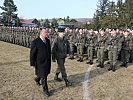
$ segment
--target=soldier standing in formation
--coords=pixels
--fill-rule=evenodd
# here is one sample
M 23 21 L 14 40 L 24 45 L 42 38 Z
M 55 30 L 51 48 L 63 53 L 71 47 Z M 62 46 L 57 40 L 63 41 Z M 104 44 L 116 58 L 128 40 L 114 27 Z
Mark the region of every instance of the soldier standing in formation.
M 77 35 L 76 40 L 77 52 L 78 56 L 78 60 L 76 61 L 83 62 L 83 55 L 85 42 L 85 36 L 82 29 L 80 29 L 78 34 Z
M 91 64 L 92 66 L 93 62 L 94 53 L 94 49 L 96 42 L 96 36 L 94 32 L 92 31 L 94 30 L 90 30 L 87 35 L 86 37 L 86 41 L 85 45 L 87 48 L 88 60 L 87 64 Z
M 114 73 L 115 72 L 116 62 L 117 64 L 118 55 L 121 49 L 121 43 L 120 39 L 117 35 L 116 30 L 113 29 L 111 33 L 111 35 L 109 39 L 108 40 L 108 55 L 110 67 L 108 70 L 110 71 L 111 69 Z
M 97 67 L 103 68 L 104 66 L 104 61 L 105 53 L 107 45 L 107 36 L 105 35 L 105 31 L 104 30 L 100 30 L 99 35 L 98 33 L 97 46 L 97 53 L 98 63 Z
M 123 54 L 121 55 L 122 65 L 121 66 L 127 67 L 127 63 L 129 62 L 131 47 L 132 49 L 132 40 L 131 36 L 127 30 L 124 32 L 124 34 L 123 41 L 121 53 Z
M 75 46 L 74 41 L 75 39 L 73 30 L 71 28 L 70 30 L 69 38 L 70 50 L 70 58 L 71 60 L 74 59 L 74 44 Z

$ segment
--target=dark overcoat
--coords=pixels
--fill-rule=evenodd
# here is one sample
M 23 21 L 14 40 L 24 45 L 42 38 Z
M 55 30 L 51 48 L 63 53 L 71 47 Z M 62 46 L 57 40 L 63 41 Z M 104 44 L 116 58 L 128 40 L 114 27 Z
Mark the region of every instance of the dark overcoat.
M 46 43 L 43 42 L 39 36 L 37 39 L 33 40 L 31 44 L 30 57 L 30 64 L 31 66 L 35 66 L 35 73 L 37 76 L 42 78 L 49 74 L 50 74 L 51 66 L 51 50 L 50 41 L 47 37 L 46 39 Z

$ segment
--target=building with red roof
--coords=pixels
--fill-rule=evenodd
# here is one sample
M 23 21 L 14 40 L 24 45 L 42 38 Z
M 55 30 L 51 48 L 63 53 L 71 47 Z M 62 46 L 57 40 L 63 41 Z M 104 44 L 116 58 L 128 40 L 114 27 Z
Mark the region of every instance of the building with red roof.
M 36 27 L 37 25 L 29 21 L 24 19 L 20 19 L 20 22 L 21 26 L 26 27 Z

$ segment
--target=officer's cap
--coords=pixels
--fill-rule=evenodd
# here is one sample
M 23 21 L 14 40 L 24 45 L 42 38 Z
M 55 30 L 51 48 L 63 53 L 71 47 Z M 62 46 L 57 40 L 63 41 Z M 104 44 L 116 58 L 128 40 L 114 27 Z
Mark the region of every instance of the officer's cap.
M 58 28 L 58 32 L 64 32 L 66 30 L 63 28 Z

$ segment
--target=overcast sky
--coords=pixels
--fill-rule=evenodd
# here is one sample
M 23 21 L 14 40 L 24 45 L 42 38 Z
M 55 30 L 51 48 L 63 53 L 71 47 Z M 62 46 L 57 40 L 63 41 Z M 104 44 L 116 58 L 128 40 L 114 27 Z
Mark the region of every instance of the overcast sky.
M 46 18 L 63 18 L 69 16 L 71 17 L 69 18 L 92 18 L 97 7 L 98 0 L 14 0 L 14 4 L 17 5 L 18 10 L 17 12 L 19 17 L 24 18 L 39 18 L 37 19 Z M 4 6 L 3 5 L 4 0 L 0 0 L 0 6 Z M 113 1 L 118 1 L 116 0 L 110 0 Z M 0 10 L 1 13 L 3 11 L 1 10 Z

